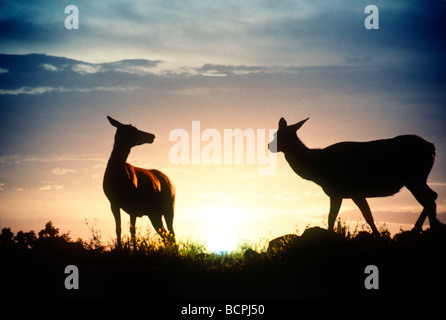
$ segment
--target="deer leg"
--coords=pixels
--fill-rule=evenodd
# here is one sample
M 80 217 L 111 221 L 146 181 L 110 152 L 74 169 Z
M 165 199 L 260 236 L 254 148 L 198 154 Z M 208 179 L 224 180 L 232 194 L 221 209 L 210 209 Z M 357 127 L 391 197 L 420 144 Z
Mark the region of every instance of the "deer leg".
M 164 239 L 165 239 L 167 232 L 164 227 L 163 224 L 162 219 L 162 215 L 154 215 L 156 216 L 151 216 L 149 217 L 153 226 L 159 235 Z
M 439 221 L 436 218 L 436 205 L 435 201 L 438 195 L 425 183 L 420 184 L 406 186 L 413 195 L 418 202 L 423 206 L 423 210 L 414 227 L 412 230 L 416 232 L 421 232 L 423 224 L 427 215 L 429 218 L 429 223 L 431 228 L 435 228 L 439 225 Z
M 422 227 L 426 218 L 428 213 L 427 213 L 426 209 L 423 209 L 412 230 L 413 231 L 416 233 L 420 233 L 422 231 Z
M 357 205 L 360 210 L 366 221 L 370 226 L 375 236 L 379 237 L 379 232 L 376 227 L 372 216 L 370 208 L 367 202 L 366 198 L 353 198 L 354 203 Z
M 135 235 L 136 231 L 136 216 L 130 216 L 130 228 L 131 238 L 133 245 L 134 248 L 136 248 L 136 239 Z
M 121 226 L 120 207 L 118 206 L 116 206 L 112 204 L 111 207 L 112 212 L 114 216 L 116 225 L 117 244 L 117 247 L 119 251 L 121 248 Z
M 174 212 L 174 208 L 173 205 L 169 207 L 165 213 L 164 216 L 166 223 L 167 228 L 169 233 L 169 238 L 172 238 L 175 242 L 175 235 L 173 227 Z
M 330 199 L 330 209 L 328 219 L 328 230 L 333 231 L 335 222 L 341 206 L 342 200 L 342 198 L 333 196 L 331 196 Z
M 430 211 L 428 213 L 429 222 L 431 229 L 439 227 L 441 225 L 440 221 L 436 218 L 436 204 L 434 200 L 430 207 Z

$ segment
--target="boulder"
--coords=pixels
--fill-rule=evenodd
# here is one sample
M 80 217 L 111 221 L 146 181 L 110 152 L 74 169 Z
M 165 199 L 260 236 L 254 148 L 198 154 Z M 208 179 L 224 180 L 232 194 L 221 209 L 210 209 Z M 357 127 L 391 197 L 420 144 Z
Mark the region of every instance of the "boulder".
M 275 254 L 281 252 L 290 248 L 296 245 L 300 237 L 294 234 L 287 234 L 282 236 L 281 236 L 274 239 L 270 241 L 267 249 L 267 253 L 270 254 Z
M 261 260 L 261 254 L 251 249 L 247 249 L 244 253 L 244 258 L 247 263 L 255 263 Z
M 335 246 L 341 242 L 341 238 L 336 234 L 332 231 L 318 227 L 313 227 L 305 230 L 301 236 L 299 242 L 299 247 L 302 248 L 316 248 L 316 247 L 321 249 L 326 248 L 331 248 Z

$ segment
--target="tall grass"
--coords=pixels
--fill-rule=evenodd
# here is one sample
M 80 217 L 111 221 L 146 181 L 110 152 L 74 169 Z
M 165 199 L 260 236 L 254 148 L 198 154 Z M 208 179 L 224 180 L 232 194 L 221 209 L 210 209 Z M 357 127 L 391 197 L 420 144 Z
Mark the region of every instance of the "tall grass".
M 121 250 L 118 250 L 116 241 L 106 246 L 98 243 L 97 233 L 93 228 L 93 232 L 90 242 L 94 241 L 94 246 L 88 245 L 85 249 L 94 250 L 94 247 L 103 248 L 112 253 L 117 252 L 122 256 L 132 259 L 148 259 L 160 262 L 174 262 L 178 264 L 186 265 L 200 272 L 218 272 L 239 271 L 243 269 L 245 265 L 243 254 L 249 246 L 247 242 L 242 243 L 237 249 L 231 252 L 217 253 L 209 252 L 205 244 L 199 240 L 189 239 L 177 241 L 175 244 L 171 244 L 163 242 L 160 237 L 149 229 L 144 232 L 140 229 L 137 230 L 134 241 L 129 235 L 124 235 L 121 240 L 122 244 Z
M 367 223 L 357 223 L 352 231 L 350 225 L 347 220 L 339 218 L 338 217 L 335 223 L 334 230 L 335 233 L 345 239 L 350 240 L 357 238 L 364 238 L 366 237 L 371 239 L 374 238 L 372 231 L 370 227 Z M 379 239 L 383 241 L 391 241 L 391 234 L 386 224 L 384 223 L 377 223 L 377 228 L 380 234 Z

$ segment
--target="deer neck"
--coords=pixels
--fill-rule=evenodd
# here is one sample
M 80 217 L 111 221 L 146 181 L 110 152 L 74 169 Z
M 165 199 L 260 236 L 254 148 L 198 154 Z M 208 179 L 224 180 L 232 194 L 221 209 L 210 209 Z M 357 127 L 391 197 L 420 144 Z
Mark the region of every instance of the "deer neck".
M 123 167 L 126 163 L 128 156 L 130 152 L 130 147 L 122 146 L 116 143 L 115 144 L 108 162 L 108 166 L 106 167 L 112 167 L 114 168 L 119 167 Z
M 284 154 L 287 161 L 293 170 L 300 176 L 305 179 L 309 180 L 313 180 L 314 174 L 314 158 L 315 154 L 314 150 L 307 147 L 301 142 L 297 136 L 291 141 L 287 144 L 287 148 L 284 150 Z

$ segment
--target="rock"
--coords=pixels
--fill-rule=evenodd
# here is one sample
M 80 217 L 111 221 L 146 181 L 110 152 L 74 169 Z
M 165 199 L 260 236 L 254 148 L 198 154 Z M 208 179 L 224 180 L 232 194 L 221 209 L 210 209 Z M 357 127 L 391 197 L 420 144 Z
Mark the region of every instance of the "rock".
M 300 238 L 299 246 L 304 247 L 315 247 L 315 246 L 319 247 L 332 246 L 340 241 L 340 237 L 333 232 L 319 227 L 312 227 L 314 228 L 309 228 L 304 231 Z
M 281 252 L 290 248 L 294 246 L 298 241 L 300 237 L 294 234 L 288 234 L 276 238 L 270 241 L 268 246 L 267 253 L 270 254 L 275 254 Z
M 254 263 L 260 260 L 261 256 L 259 253 L 251 249 L 247 249 L 244 253 L 244 258 L 247 263 Z

